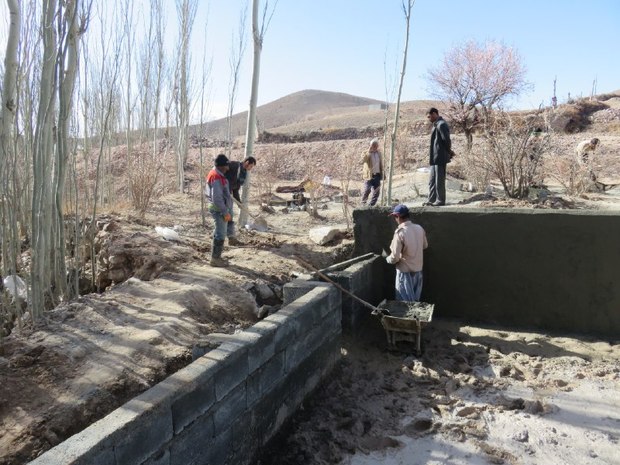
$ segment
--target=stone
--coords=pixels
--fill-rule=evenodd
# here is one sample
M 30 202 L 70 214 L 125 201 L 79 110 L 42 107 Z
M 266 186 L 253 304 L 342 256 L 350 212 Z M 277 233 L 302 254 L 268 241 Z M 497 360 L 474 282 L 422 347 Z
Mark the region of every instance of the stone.
M 314 228 L 309 231 L 309 238 L 314 242 L 319 245 L 324 245 L 328 243 L 337 237 L 345 227 L 341 226 L 325 226 L 323 227 Z
M 529 441 L 529 434 L 527 430 L 523 430 L 521 431 L 516 433 L 511 437 L 516 441 L 524 443 Z

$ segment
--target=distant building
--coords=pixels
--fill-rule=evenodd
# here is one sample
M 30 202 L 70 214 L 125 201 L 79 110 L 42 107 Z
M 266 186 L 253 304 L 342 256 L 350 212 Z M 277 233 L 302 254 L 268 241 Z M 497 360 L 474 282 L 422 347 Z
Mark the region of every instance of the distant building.
M 370 104 L 368 107 L 368 111 L 379 110 L 383 110 L 387 109 L 387 104 L 383 103 L 378 103 L 380 104 Z

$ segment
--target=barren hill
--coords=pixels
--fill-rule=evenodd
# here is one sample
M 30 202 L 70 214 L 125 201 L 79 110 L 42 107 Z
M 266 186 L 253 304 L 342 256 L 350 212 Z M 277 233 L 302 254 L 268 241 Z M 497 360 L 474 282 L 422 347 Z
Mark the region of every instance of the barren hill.
M 303 90 L 258 107 L 257 112 L 257 124 L 260 131 L 288 133 L 312 131 L 329 129 L 362 128 L 382 125 L 385 117 L 384 108 L 384 102 L 377 100 L 343 93 L 317 90 Z M 402 102 L 403 117 L 407 119 L 421 117 L 426 107 L 437 102 L 426 101 Z M 206 137 L 210 139 L 224 139 L 226 131 L 226 117 L 208 123 L 206 129 Z M 232 129 L 233 137 L 243 136 L 246 130 L 247 116 L 247 111 L 233 115 Z M 191 131 L 196 134 L 200 128 L 193 126 Z

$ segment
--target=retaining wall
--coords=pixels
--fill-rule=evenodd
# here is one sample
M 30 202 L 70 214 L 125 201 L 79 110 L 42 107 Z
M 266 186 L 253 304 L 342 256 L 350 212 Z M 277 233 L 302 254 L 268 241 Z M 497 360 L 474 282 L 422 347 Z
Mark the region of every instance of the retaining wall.
M 324 272 L 328 277 L 348 291 L 370 304 L 377 305 L 393 290 L 394 267 L 388 265 L 381 256 L 374 255 L 370 258 L 352 264 L 343 270 Z M 355 335 L 365 329 L 368 323 L 372 318 L 370 314 L 371 310 L 345 293 L 342 293 L 342 331 Z M 307 291 L 311 276 L 307 275 L 293 281 L 285 286 L 283 295 L 285 304 L 293 301 Z M 318 282 L 314 285 L 329 286 L 329 284 Z M 392 277 L 392 281 L 385 280 L 386 276 Z
M 620 214 L 595 211 L 576 211 L 441 208 L 412 208 L 412 218 L 427 231 L 429 247 L 425 253 L 423 300 L 436 304 L 435 315 L 460 318 L 477 322 L 505 325 L 513 327 L 598 335 L 617 338 L 620 331 Z M 396 225 L 386 209 L 359 209 L 354 211 L 355 256 L 370 252 L 380 254 L 383 248 L 388 249 Z
M 29 463 L 36 465 L 136 465 L 244 464 L 249 462 L 258 448 L 266 443 L 320 381 L 334 366 L 340 356 L 341 316 L 341 293 L 333 287 L 307 282 L 304 294 L 279 311 L 244 331 L 231 337 L 228 341 L 74 436 Z

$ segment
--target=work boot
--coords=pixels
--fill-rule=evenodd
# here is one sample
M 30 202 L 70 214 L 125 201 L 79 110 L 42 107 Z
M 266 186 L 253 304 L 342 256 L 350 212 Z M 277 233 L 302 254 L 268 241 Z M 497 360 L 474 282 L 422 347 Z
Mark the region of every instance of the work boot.
M 211 267 L 226 267 L 230 264 L 227 260 L 220 257 L 212 257 L 209 263 Z
M 216 267 L 223 267 L 228 266 L 228 261 L 221 257 L 224 246 L 224 240 L 219 240 L 213 239 L 211 255 L 210 265 Z
M 228 239 L 228 245 L 231 246 L 242 246 L 245 244 L 239 240 L 234 236 L 229 236 Z

